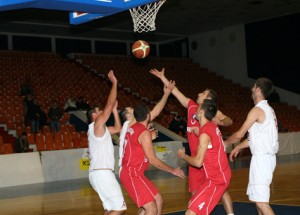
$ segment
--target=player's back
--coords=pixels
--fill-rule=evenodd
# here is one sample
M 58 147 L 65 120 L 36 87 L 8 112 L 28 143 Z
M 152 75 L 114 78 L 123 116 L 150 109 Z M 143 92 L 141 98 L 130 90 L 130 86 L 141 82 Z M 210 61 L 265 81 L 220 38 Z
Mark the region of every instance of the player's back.
M 209 137 L 210 135 L 211 142 L 208 146 L 204 160 L 203 165 L 207 178 L 211 180 L 216 184 L 220 184 L 229 183 L 231 176 L 231 170 L 229 165 L 227 156 L 225 146 L 222 139 L 222 135 L 218 127 L 213 122 L 209 122 L 202 127 L 200 131 L 200 136 L 202 133 L 206 133 Z
M 149 164 L 149 163 L 146 157 L 141 144 L 138 140 L 139 137 L 142 132 L 146 130 L 145 126 L 140 123 L 134 123 L 128 130 L 125 137 L 126 145 L 125 143 L 126 146 L 124 150 L 124 156 L 122 162 L 122 168 L 133 168 L 137 171 L 143 171 L 147 169 Z

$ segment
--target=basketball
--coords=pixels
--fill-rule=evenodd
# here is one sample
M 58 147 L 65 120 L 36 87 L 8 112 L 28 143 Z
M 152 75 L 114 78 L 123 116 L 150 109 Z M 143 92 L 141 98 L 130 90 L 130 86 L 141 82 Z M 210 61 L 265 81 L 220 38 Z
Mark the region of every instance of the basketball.
M 147 57 L 150 51 L 150 47 L 148 43 L 146 41 L 142 40 L 137 40 L 139 41 L 135 41 L 132 46 L 132 51 L 133 55 L 137 58 L 143 58 Z

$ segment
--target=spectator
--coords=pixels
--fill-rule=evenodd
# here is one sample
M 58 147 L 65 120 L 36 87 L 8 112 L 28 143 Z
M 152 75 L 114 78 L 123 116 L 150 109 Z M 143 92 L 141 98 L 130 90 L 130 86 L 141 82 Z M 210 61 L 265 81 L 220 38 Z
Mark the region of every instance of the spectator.
M 39 131 L 40 113 L 40 107 L 37 103 L 36 99 L 34 99 L 31 101 L 33 102 L 28 105 L 27 114 L 27 118 L 31 125 L 32 133 L 38 133 Z
M 43 126 L 48 124 L 48 117 L 46 113 L 45 109 L 43 105 L 40 105 L 40 119 L 39 124 L 41 129 Z
M 52 132 L 59 132 L 60 130 L 60 120 L 63 114 L 61 110 L 58 106 L 57 100 L 54 100 L 52 103 L 52 104 L 48 111 L 48 116 L 50 119 L 50 127 Z
M 23 107 L 25 116 L 24 123 L 25 121 L 25 126 L 26 126 L 30 125 L 30 122 L 28 114 L 28 110 L 32 105 L 33 107 L 33 95 L 29 94 L 27 95 L 26 95 L 23 101 Z
M 65 104 L 64 109 L 65 112 L 75 111 L 78 110 L 76 104 L 76 100 L 72 95 L 71 98 L 70 96 Z
M 26 132 L 23 132 L 17 139 L 14 144 L 14 151 L 17 153 L 21 153 L 30 151 L 29 150 L 29 145 Z
M 76 102 L 76 105 L 78 110 L 85 110 L 85 111 L 90 109 L 90 105 L 85 100 L 82 95 L 81 97 L 80 95 L 80 98 L 79 96 Z
M 187 127 L 186 123 L 181 116 L 176 115 L 170 123 L 169 127 L 169 131 L 170 130 L 174 132 L 183 136 L 185 136 L 186 125 Z

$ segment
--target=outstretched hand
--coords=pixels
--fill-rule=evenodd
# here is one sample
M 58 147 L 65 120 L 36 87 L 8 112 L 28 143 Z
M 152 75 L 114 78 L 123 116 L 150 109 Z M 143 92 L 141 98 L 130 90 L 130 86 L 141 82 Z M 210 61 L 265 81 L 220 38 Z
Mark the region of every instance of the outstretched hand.
M 157 129 L 153 129 L 151 132 L 150 130 L 151 134 L 152 140 L 155 140 L 158 136 L 158 130 Z
M 193 126 L 192 128 L 191 126 L 190 132 L 196 134 L 194 135 L 199 136 L 199 127 L 195 126 Z
M 237 145 L 231 152 L 229 156 L 229 159 L 232 163 L 233 161 L 233 156 L 235 159 L 240 152 L 240 149 Z
M 215 116 L 212 120 L 212 122 L 213 122 L 217 125 L 221 125 L 223 123 L 216 117 Z
M 113 83 L 117 83 L 117 80 L 114 74 L 113 70 L 110 70 L 108 74 L 108 76 L 109 80 Z
M 178 167 L 175 169 L 174 170 L 172 173 L 172 174 L 177 176 L 183 179 L 184 177 L 185 179 L 185 173 L 183 172 L 184 171 L 179 168 L 181 167 Z
M 175 87 L 175 83 L 176 85 L 175 81 L 170 80 L 168 85 L 164 85 L 164 94 L 170 95 L 170 94 Z
M 158 71 L 157 69 L 152 69 L 151 68 L 150 73 L 161 79 L 165 76 L 164 75 L 165 68 L 163 68 L 162 71 Z
M 182 158 L 185 153 L 185 149 L 183 148 L 179 149 L 178 148 L 177 154 L 178 158 Z
M 158 130 L 156 129 L 155 128 L 153 124 L 151 123 L 149 123 L 147 127 L 147 128 L 150 132 L 151 134 L 152 140 L 155 140 L 158 136 Z

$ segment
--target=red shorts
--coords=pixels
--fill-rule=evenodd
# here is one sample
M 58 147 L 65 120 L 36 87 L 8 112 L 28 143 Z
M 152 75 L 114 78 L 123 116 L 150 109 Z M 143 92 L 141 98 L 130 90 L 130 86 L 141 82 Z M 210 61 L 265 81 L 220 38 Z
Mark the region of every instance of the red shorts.
M 206 180 L 205 173 L 203 167 L 199 168 L 193 167 L 194 166 L 189 166 L 189 173 L 188 171 L 189 179 L 189 192 L 192 192 L 190 193 L 196 192 L 200 184 L 201 185 Z
M 229 184 L 214 184 L 209 180 L 205 180 L 198 188 L 197 192 L 193 195 L 190 201 L 190 204 L 188 208 L 194 212 L 198 215 L 207 215 L 211 213 L 211 212 L 215 207 L 218 203 L 222 196 L 226 190 Z
M 139 207 L 141 207 L 146 204 L 152 201 L 155 201 L 155 196 L 158 192 L 158 191 L 151 181 L 144 176 L 144 172 L 140 172 L 132 170 L 122 167 L 122 169 L 120 173 L 120 179 L 125 189 L 131 198 L 137 205 Z

